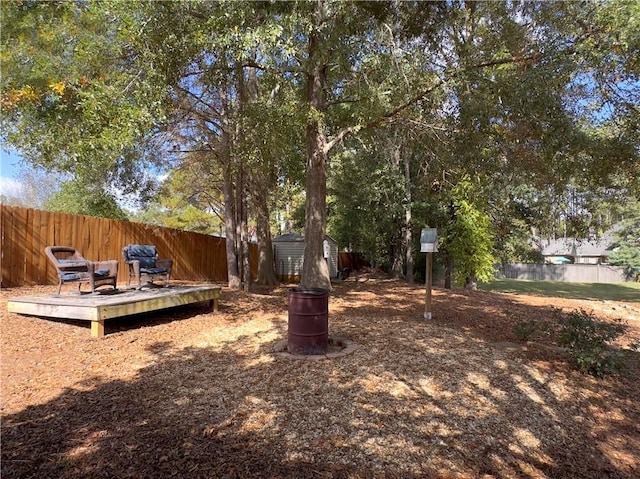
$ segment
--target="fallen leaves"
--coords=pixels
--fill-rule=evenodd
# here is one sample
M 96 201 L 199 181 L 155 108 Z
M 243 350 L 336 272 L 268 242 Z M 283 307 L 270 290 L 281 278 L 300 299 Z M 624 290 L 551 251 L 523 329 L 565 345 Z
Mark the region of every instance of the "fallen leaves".
M 2 477 L 111 477 L 418 478 L 636 478 L 640 459 L 640 376 L 637 353 L 627 352 L 630 368 L 622 374 L 598 380 L 572 371 L 561 351 L 550 345 L 519 344 L 511 329 L 518 319 L 549 320 L 553 306 L 568 309 L 586 308 L 607 320 L 624 311 L 631 327 L 621 344 L 640 338 L 640 304 L 598 303 L 490 293 L 433 290 L 433 321 L 422 320 L 424 292 L 421 287 L 374 277 L 337 284 L 330 297 L 329 334 L 346 338 L 361 345 L 346 357 L 299 362 L 275 355 L 273 345 L 287 336 L 286 287 L 252 294 L 223 290 L 219 314 L 205 312 L 198 306 L 107 322 L 105 338 L 90 339 L 87 323 L 56 321 L 5 313 L 7 297 L 48 292 L 51 286 L 0 291 L 2 358 Z

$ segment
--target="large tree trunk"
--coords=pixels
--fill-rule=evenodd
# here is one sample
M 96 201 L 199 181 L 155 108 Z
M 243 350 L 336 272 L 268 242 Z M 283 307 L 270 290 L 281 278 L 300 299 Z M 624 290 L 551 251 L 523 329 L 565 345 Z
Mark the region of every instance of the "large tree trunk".
M 233 178 L 235 170 L 233 167 L 231 155 L 231 141 L 228 122 L 226 116 L 228 113 L 227 107 L 223 107 L 222 121 L 226 124 L 221 133 L 221 162 L 223 166 L 223 189 L 225 216 L 225 227 L 228 285 L 232 289 L 240 289 L 241 283 L 241 279 L 239 269 L 236 228 L 237 228 L 234 186 Z
M 406 279 L 411 285 L 414 281 L 414 266 L 412 246 L 412 199 L 411 184 L 410 157 L 405 150 L 404 160 L 405 172 L 406 203 L 405 210 L 405 234 L 404 241 L 405 245 Z
M 305 228 L 305 245 L 301 283 L 301 288 L 319 288 L 331 290 L 331 286 L 327 262 L 323 256 L 323 242 L 325 237 L 326 221 L 326 155 L 324 147 L 325 138 L 320 129 L 319 122 L 315 121 L 307 125 L 307 154 Z
M 393 240 L 391 247 L 391 254 L 392 262 L 390 275 L 395 278 L 404 278 L 404 271 L 403 242 L 402 223 L 399 221 L 395 221 Z
M 408 171 L 408 160 L 405 149 L 403 148 L 401 135 L 396 128 L 393 137 L 391 160 L 396 171 L 403 169 L 403 175 L 405 178 L 405 217 L 401 219 L 399 218 L 395 221 L 396 227 L 392 249 L 392 257 L 391 276 L 397 278 L 405 278 L 412 277 L 413 271 L 409 272 L 409 262 L 407 261 L 410 256 L 411 248 L 411 234 L 410 227 L 411 211 L 410 207 L 411 197 L 409 179 L 407 179 Z M 405 265 L 407 269 L 405 276 Z
M 270 214 L 268 202 L 270 188 L 272 175 L 269 170 L 270 159 L 263 150 L 261 161 L 262 168 L 255 168 L 247 175 L 247 193 L 250 197 L 256 219 L 256 232 L 258 248 L 257 283 L 264 286 L 276 286 L 279 282 L 275 274 L 273 252 L 271 240 L 270 221 Z M 246 103 L 255 103 L 258 99 L 259 89 L 257 71 L 252 67 L 246 67 L 247 76 L 241 87 L 241 108 L 245 107 Z M 247 249 L 245 266 L 250 279 L 248 247 Z
M 241 286 L 244 291 L 249 292 L 251 281 L 251 276 L 249 260 L 249 244 L 248 217 L 245 182 L 244 166 L 240 163 L 238 175 L 238 183 L 236 191 L 237 197 L 236 203 L 237 207 L 237 246 L 240 268 Z
M 395 230 L 393 235 L 392 254 L 391 276 L 395 278 L 404 278 L 404 273 L 403 241 L 404 237 L 402 232 L 403 226 L 402 221 L 398 219 L 394 220 Z M 391 148 L 392 148 L 391 159 L 394 170 L 399 170 L 401 161 L 401 156 L 402 154 L 399 137 L 398 130 L 396 129 L 393 136 Z
M 271 238 L 268 202 L 268 190 L 267 181 L 261 181 L 259 178 L 255 183 L 252 189 L 252 195 L 256 216 L 257 237 L 258 245 L 258 269 L 257 284 L 265 286 L 274 286 L 279 283 L 274 268 L 274 259 Z
M 238 259 L 236 247 L 236 231 L 235 196 L 233 192 L 232 169 L 228 164 L 224 169 L 223 191 L 225 208 L 225 224 L 226 250 L 228 281 L 228 286 L 232 289 L 240 289 L 241 281 L 238 265 Z
M 238 168 L 236 190 L 237 226 L 237 247 L 242 290 L 250 292 L 251 280 L 249 245 L 248 210 L 247 198 L 250 179 L 241 151 L 238 158 Z M 235 124 L 235 140 L 241 142 L 244 135 L 244 122 L 242 118 L 248 103 L 256 101 L 257 91 L 256 79 L 254 69 L 249 69 L 248 74 L 249 78 L 245 79 L 245 72 L 243 66 L 237 62 L 235 66 L 236 74 L 236 84 L 238 117 Z
M 307 101 L 309 108 L 306 131 L 306 170 L 305 245 L 301 283 L 301 288 L 319 288 L 331 290 L 331 286 L 328 265 L 323 256 L 323 243 L 326 232 L 327 154 L 327 143 L 322 120 L 327 108 L 325 96 L 327 67 L 320 58 L 319 46 L 321 41 L 319 32 L 315 30 L 310 36 L 309 43 L 309 69 L 307 73 Z M 321 0 L 318 0 L 318 25 L 322 24 L 324 7 Z
M 444 287 L 447 289 L 452 289 L 452 282 L 453 264 L 453 260 L 449 254 L 445 254 L 445 258 L 444 283 Z

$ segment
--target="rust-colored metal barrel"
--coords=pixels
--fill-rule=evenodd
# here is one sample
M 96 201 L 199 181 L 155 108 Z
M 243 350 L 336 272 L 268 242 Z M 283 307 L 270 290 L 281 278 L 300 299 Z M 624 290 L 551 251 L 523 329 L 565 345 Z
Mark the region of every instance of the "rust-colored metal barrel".
M 306 355 L 315 355 L 326 354 L 328 350 L 328 302 L 329 294 L 328 290 L 316 288 L 307 289 L 295 288 L 290 288 L 288 292 L 288 351 L 293 354 Z

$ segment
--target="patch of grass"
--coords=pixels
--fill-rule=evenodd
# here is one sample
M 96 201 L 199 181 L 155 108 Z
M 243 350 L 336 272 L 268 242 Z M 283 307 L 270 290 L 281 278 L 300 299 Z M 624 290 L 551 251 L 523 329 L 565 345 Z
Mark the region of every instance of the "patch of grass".
M 602 300 L 640 302 L 640 283 L 578 283 L 547 281 L 538 281 L 507 279 L 501 279 L 479 284 L 479 289 L 496 292 L 549 296 L 572 299 Z

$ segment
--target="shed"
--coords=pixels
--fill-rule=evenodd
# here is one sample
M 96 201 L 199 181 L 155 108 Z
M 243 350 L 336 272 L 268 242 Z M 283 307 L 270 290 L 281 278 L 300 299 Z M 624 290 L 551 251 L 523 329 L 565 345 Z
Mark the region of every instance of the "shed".
M 281 281 L 290 282 L 299 282 L 301 277 L 305 245 L 304 236 L 296 233 L 291 233 L 278 236 L 272 240 L 276 274 Z M 325 234 L 325 239 L 327 247 L 327 258 L 330 277 L 336 277 L 338 272 L 338 246 L 336 240 Z

